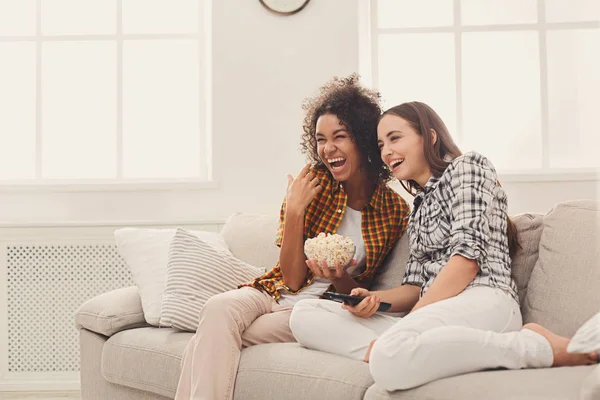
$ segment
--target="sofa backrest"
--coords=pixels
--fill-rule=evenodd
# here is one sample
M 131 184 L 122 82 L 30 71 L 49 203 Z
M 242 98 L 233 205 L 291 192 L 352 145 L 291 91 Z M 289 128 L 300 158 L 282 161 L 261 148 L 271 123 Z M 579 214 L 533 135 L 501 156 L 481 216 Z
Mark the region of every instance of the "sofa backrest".
M 572 336 L 579 327 L 600 309 L 600 202 L 587 200 L 565 202 L 557 205 L 543 217 L 543 229 L 539 246 L 539 255 L 530 277 L 526 295 L 522 306 L 524 322 L 536 322 L 561 335 Z
M 254 266 L 261 267 L 268 271 L 276 265 L 279 255 L 279 249 L 275 244 L 275 240 L 279 222 L 277 216 L 268 216 L 259 214 L 241 213 L 235 213 L 229 217 L 220 232 L 233 255 L 237 258 Z
M 537 322 L 562 335 L 572 335 L 576 329 L 600 309 L 600 203 L 593 201 L 571 201 L 557 205 L 544 216 L 537 214 L 522 214 L 511 217 L 516 227 L 521 247 L 513 258 L 512 273 L 518 288 L 524 322 Z M 274 243 L 279 217 L 254 214 L 236 213 L 228 219 L 221 232 L 231 251 L 237 258 L 256 266 L 270 270 L 278 261 L 279 249 Z M 406 234 L 389 254 L 372 284 L 374 290 L 388 289 L 401 284 L 408 255 L 408 242 Z
M 513 278 L 517 286 L 521 306 L 522 305 L 526 294 L 531 274 L 538 257 L 538 251 L 540 239 L 543 228 L 543 215 L 537 214 L 527 213 L 510 217 L 516 228 L 520 247 L 512 258 L 512 264 L 511 266 Z
M 542 230 L 542 215 L 538 214 L 520 214 L 510 218 L 515 225 L 521 247 L 514 256 L 512 265 L 513 275 L 517 285 L 520 299 L 524 299 L 531 273 L 538 257 L 538 246 Z M 392 288 L 401 285 L 408 257 L 408 234 L 403 236 L 385 260 L 384 264 L 375 278 L 372 285 L 372 290 L 383 290 Z
M 408 240 L 408 235 L 403 235 L 392 250 L 390 252 L 384 261 L 384 263 L 379 269 L 371 285 L 371 290 L 387 290 L 401 285 L 404 275 L 406 264 L 408 260 L 409 247 Z
M 278 217 L 259 214 L 245 213 L 236 213 L 231 215 L 222 228 L 221 233 L 233 255 L 249 264 L 269 270 L 276 264 L 279 254 L 279 248 L 274 244 L 276 232 L 278 227 Z M 513 273 L 519 289 L 520 298 L 524 299 L 531 272 L 538 258 L 538 245 L 542 230 L 542 214 L 522 214 L 511 217 L 517 228 L 521 248 L 513 259 Z M 408 235 L 403 236 L 389 254 L 374 279 L 371 286 L 373 290 L 384 290 L 401 285 L 408 256 Z
M 278 222 L 278 217 L 258 214 L 242 213 L 236 213 L 231 215 L 223 227 L 221 233 L 234 256 L 252 265 L 270 270 L 278 261 L 279 249 L 274 243 Z M 513 261 L 513 273 L 519 289 L 520 298 L 524 299 L 530 275 L 538 257 L 538 245 L 542 230 L 542 214 L 522 214 L 511 217 L 517 228 L 520 243 L 522 247 L 517 253 Z M 372 290 L 384 290 L 401 285 L 408 256 L 408 235 L 403 236 L 387 257 L 372 283 Z
M 235 213 L 230 216 L 220 232 L 233 255 L 237 258 L 252 265 L 269 270 L 275 266 L 278 260 L 279 249 L 274 243 L 279 221 L 278 217 L 259 214 L 245 213 Z M 390 289 L 401 284 L 408 255 L 408 240 L 406 234 L 392 250 L 372 283 L 373 290 L 381 290 Z

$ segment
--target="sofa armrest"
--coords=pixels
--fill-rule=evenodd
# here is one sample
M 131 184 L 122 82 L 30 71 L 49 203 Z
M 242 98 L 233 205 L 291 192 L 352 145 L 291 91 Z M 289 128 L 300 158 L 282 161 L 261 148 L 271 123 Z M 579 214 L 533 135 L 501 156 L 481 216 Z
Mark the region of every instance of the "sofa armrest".
M 122 330 L 140 327 L 149 325 L 145 320 L 137 285 L 111 291 L 95 297 L 85 302 L 77 311 L 75 317 L 75 321 L 77 329 L 86 329 L 108 337 Z
M 600 365 L 597 365 L 592 371 L 584 381 L 582 387 L 580 399 L 583 400 L 589 400 L 600 399 Z

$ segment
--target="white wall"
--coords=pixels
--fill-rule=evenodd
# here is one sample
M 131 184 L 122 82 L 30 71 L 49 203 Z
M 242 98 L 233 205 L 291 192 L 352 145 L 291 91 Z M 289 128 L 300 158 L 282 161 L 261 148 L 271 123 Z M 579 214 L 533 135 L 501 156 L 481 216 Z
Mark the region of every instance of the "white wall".
M 552 182 L 503 182 L 502 184 L 508 196 L 509 210 L 510 214 L 515 214 L 525 212 L 535 212 L 544 213 L 550 210 L 555 204 L 563 201 L 583 199 L 591 199 L 600 200 L 600 187 L 597 180 L 592 181 Z
M 296 173 L 305 162 L 298 150 L 302 117 L 301 103 L 304 98 L 313 94 L 321 84 L 334 75 L 346 75 L 358 70 L 358 43 L 357 0 L 312 0 L 300 14 L 289 17 L 281 17 L 268 12 L 257 0 L 213 0 L 213 129 L 215 177 L 219 185 L 217 189 L 177 192 L 162 191 L 87 193 L 9 193 L 0 191 L 0 223 L 65 221 L 182 220 L 223 219 L 235 211 L 277 213 L 285 190 L 287 173 Z
M 508 210 L 511 215 L 522 213 L 532 212 L 544 214 L 552 208 L 557 203 L 570 200 L 585 199 L 593 199 L 600 200 L 600 186 L 597 181 L 547 182 L 511 182 L 503 181 L 501 176 L 501 183 L 507 194 L 508 198 Z M 412 202 L 412 196 L 408 195 L 398 183 L 393 183 L 392 187 L 404 196 L 408 202 Z
M 268 12 L 257 1 L 213 0 L 213 129 L 215 178 L 219 188 L 185 191 L 95 192 L 73 193 L 0 192 L 0 224 L 51 222 L 157 220 L 220 220 L 237 211 L 277 214 L 284 193 L 287 173 L 296 173 L 305 162 L 298 150 L 302 116 L 301 103 L 304 98 L 313 94 L 320 85 L 334 75 L 345 75 L 358 70 L 358 0 L 312 0 L 300 14 L 289 17 L 280 17 Z M 596 181 L 587 182 L 521 183 L 502 182 L 509 196 L 509 210 L 512 214 L 526 211 L 545 212 L 555 203 L 563 200 L 581 198 L 600 198 Z

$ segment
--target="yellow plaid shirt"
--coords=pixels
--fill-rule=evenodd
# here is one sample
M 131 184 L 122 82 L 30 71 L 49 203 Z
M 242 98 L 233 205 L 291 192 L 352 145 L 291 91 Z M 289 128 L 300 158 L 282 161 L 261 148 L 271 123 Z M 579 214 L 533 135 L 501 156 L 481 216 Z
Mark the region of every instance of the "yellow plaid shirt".
M 357 281 L 363 281 L 372 277 L 389 252 L 394 246 L 405 230 L 410 212 L 409 206 L 403 198 L 386 184 L 382 183 L 376 187 L 369 203 L 362 211 L 362 232 L 366 253 L 366 267 L 364 272 L 353 278 Z M 333 179 L 327 168 L 312 168 L 312 173 L 317 177 L 322 188 L 321 192 L 315 197 L 306 209 L 304 223 L 304 240 L 317 236 L 320 232 L 329 233 L 335 233 L 343 217 L 346 206 L 347 196 L 341 184 Z M 314 278 L 312 271 L 307 270 L 306 278 L 301 288 L 297 291 L 292 291 L 285 285 L 279 262 L 273 269 L 250 282 L 239 286 L 251 286 L 267 292 L 277 301 L 280 297 L 280 290 L 284 289 L 291 293 L 297 293 L 312 283 Z M 285 210 L 286 204 L 284 200 L 280 213 L 280 223 L 276 239 L 276 246 L 281 246 L 285 221 Z M 332 284 L 328 290 L 336 290 Z

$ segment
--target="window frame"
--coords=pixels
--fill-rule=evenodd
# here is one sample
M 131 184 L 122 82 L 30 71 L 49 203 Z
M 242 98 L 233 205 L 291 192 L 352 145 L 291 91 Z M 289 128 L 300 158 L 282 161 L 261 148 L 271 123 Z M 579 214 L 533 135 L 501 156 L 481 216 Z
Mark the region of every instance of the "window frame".
M 213 162 L 212 117 L 212 0 L 198 0 L 198 32 L 186 34 L 123 34 L 123 0 L 116 0 L 116 34 L 85 34 L 43 35 L 41 27 L 42 13 L 41 0 L 35 0 L 35 35 L 0 35 L 0 43 L 33 42 L 36 46 L 36 58 L 35 129 L 35 178 L 27 179 L 0 179 L 0 193 L 13 192 L 75 192 L 165 190 L 192 190 L 217 188 L 220 184 L 216 181 Z M 199 62 L 198 99 L 200 124 L 198 132 L 201 144 L 198 170 L 199 178 L 174 178 L 140 179 L 123 178 L 123 45 L 126 40 L 164 40 L 166 39 L 192 39 L 197 41 Z M 116 43 L 117 91 L 116 109 L 117 129 L 117 177 L 113 179 L 55 179 L 42 177 L 42 100 L 41 96 L 42 76 L 42 44 L 48 42 L 72 42 L 74 41 L 107 41 Z
M 359 69 L 362 81 L 367 85 L 378 89 L 378 46 L 379 34 L 449 33 L 453 33 L 454 41 L 456 100 L 456 119 L 457 131 L 452 135 L 460 141 L 463 124 L 462 85 L 462 34 L 468 32 L 532 31 L 538 32 L 540 72 L 541 120 L 541 133 L 542 167 L 512 171 L 498 171 L 499 178 L 504 182 L 533 182 L 600 181 L 600 168 L 550 168 L 549 139 L 548 86 L 547 31 L 563 30 L 600 29 L 600 21 L 558 22 L 546 22 L 545 0 L 537 0 L 537 23 L 502 24 L 463 26 L 461 19 L 461 0 L 453 0 L 453 24 L 449 26 L 432 27 L 378 28 L 378 0 L 369 0 L 364 2 L 359 2 L 359 11 Z

